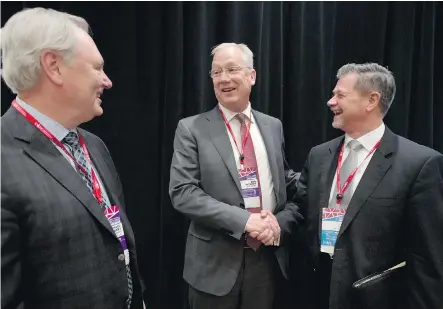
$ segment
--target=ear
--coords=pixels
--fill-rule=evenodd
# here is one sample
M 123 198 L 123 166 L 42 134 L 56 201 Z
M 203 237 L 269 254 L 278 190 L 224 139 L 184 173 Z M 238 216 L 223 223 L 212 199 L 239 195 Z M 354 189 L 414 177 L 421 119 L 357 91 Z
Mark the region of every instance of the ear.
M 40 58 L 42 70 L 42 73 L 46 75 L 47 78 L 55 84 L 59 86 L 63 84 L 63 81 L 60 67 L 63 63 L 61 56 L 57 54 L 53 51 L 48 50 L 44 50 L 41 54 Z
M 379 92 L 371 92 L 370 94 L 369 92 L 368 103 L 369 103 L 366 108 L 367 111 L 369 112 L 373 110 L 378 106 L 379 108 L 381 95 Z
M 255 69 L 252 69 L 251 72 L 250 76 L 251 80 L 251 85 L 255 85 L 256 79 L 256 73 Z

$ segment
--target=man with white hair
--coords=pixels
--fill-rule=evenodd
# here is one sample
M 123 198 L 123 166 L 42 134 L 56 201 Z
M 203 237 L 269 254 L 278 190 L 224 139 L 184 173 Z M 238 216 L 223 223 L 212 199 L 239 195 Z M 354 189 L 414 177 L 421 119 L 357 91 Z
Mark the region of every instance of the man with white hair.
M 286 203 L 286 185 L 291 186 L 295 183 L 295 173 L 289 169 L 285 159 L 282 124 L 279 120 L 252 109 L 249 99 L 256 77 L 251 50 L 245 44 L 223 43 L 212 49 L 213 60 L 210 74 L 218 104 L 211 111 L 183 119 L 178 123 L 174 143 L 174 152 L 171 165 L 169 190 L 173 207 L 192 220 L 188 231 L 184 269 L 184 278 L 189 285 L 189 301 L 191 309 L 268 309 L 272 308 L 275 296 L 282 291 L 276 291 L 276 283 L 287 276 L 288 265 L 286 245 L 300 217 L 296 205 Z
M 77 126 L 103 114 L 100 96 L 105 89 L 111 88 L 112 83 L 103 70 L 103 59 L 89 33 L 89 26 L 83 18 L 48 9 L 34 8 L 21 11 L 10 18 L 2 29 L 1 40 L 4 82 L 17 96 L 1 120 L 1 269 L 2 275 L 1 308 L 42 308 L 46 309 L 75 308 L 102 309 L 142 308 L 142 286 L 137 266 L 134 236 L 125 209 L 122 186 L 110 155 L 102 140 Z
M 375 63 L 356 64 L 352 63 L 339 68 L 337 75 L 337 83 L 327 104 L 333 114 L 333 127 L 344 131 L 344 135 L 313 148 L 302 171 L 295 200 L 306 219 L 304 231 L 308 252 L 307 264 L 298 263 L 304 267 L 297 274 L 305 273 L 303 282 L 310 296 L 306 308 L 329 309 L 443 309 L 443 155 L 434 150 L 394 134 L 385 124 L 383 120 L 393 102 L 396 90 L 394 76 L 388 69 Z M 379 274 L 396 266 L 390 273 Z

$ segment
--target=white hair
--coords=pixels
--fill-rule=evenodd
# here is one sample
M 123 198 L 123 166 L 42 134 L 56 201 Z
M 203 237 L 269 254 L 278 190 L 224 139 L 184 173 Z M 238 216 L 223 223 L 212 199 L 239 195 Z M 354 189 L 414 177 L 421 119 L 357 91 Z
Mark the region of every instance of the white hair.
M 57 11 L 51 9 L 37 8 L 31 9 L 25 9 L 13 15 L 6 23 L 1 32 L 2 70 L 2 76 L 7 86 L 15 93 L 32 88 L 38 81 L 41 71 L 41 64 L 40 59 L 41 53 L 45 50 L 51 50 L 60 54 L 68 65 L 76 52 L 77 36 L 76 32 L 79 29 L 89 33 L 89 26 L 85 19 L 80 17 Z
M 244 56 L 245 65 L 251 69 L 255 68 L 254 67 L 253 52 L 250 50 L 248 46 L 242 43 L 239 44 L 235 43 L 221 43 L 213 48 L 211 52 L 212 57 L 213 56 L 219 51 L 223 49 L 231 47 L 235 47 L 241 50 Z

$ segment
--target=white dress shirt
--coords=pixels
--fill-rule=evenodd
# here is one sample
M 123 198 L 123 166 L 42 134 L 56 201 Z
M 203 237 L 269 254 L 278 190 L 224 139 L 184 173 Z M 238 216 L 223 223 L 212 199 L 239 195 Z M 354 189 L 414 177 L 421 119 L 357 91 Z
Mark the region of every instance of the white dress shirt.
M 263 210 L 274 211 L 276 204 L 273 182 L 267 153 L 263 139 L 259 129 L 251 112 L 251 105 L 249 103 L 246 109 L 242 112 L 247 118 L 247 124 L 252 121 L 250 128 L 250 137 L 252 140 L 256 157 L 261 191 L 262 195 L 262 206 Z M 219 105 L 220 109 L 222 110 L 227 120 L 230 125 L 240 150 L 242 146 L 242 142 L 240 130 L 240 121 L 235 117 L 238 113 L 231 111 L 220 104 Z M 240 154 L 226 125 L 225 124 L 226 131 L 229 137 L 233 151 L 237 169 L 240 169 L 240 162 L 239 158 Z
M 357 155 L 359 168 L 353 178 L 349 185 L 348 190 L 353 190 L 350 192 L 354 193 L 369 163 L 372 158 L 375 151 L 366 158 L 368 154 L 382 137 L 386 128 L 383 122 L 379 127 L 372 131 L 364 135 L 357 139 L 358 143 L 359 141 L 363 147 L 359 150 Z M 335 206 L 335 198 L 337 197 L 333 196 L 335 191 L 337 178 L 337 173 L 335 173 L 334 179 L 331 185 L 331 188 L 329 202 L 330 207 Z M 349 143 L 353 138 L 346 134 L 345 137 L 344 146 L 345 146 L 343 155 L 342 162 L 343 163 L 350 152 Z

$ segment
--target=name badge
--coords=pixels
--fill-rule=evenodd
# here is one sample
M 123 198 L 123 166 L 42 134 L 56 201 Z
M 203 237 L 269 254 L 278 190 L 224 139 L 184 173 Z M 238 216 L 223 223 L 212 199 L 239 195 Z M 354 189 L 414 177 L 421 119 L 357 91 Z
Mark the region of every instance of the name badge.
M 120 242 L 122 246 L 124 252 L 125 260 L 125 265 L 129 265 L 130 260 L 129 251 L 127 245 L 123 227 L 121 220 L 118 206 L 110 206 L 112 207 L 107 207 L 104 212 L 107 219 Z
M 322 208 L 322 221 L 321 244 L 321 252 L 327 253 L 332 256 L 334 252 L 335 245 L 341 225 L 343 221 L 346 211 L 345 209 L 331 208 Z
M 261 207 L 260 198 L 260 189 L 258 184 L 257 171 L 250 169 L 239 170 L 239 175 L 241 187 L 242 194 L 245 204 L 245 209 L 259 208 Z

